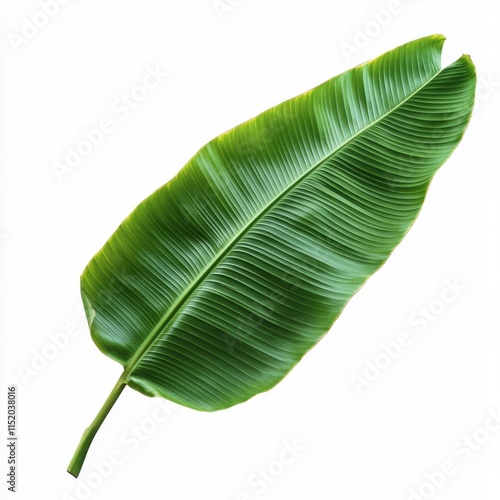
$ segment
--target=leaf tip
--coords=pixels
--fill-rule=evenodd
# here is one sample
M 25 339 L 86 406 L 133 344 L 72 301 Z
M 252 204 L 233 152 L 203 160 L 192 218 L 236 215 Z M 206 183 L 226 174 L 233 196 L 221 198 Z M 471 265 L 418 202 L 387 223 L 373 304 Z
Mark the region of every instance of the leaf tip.
M 436 45 L 439 52 L 441 53 L 445 42 L 446 41 L 446 37 L 444 35 L 440 34 L 434 34 L 434 35 L 429 36 Z
M 459 59 L 467 68 L 471 77 L 475 80 L 476 78 L 476 70 L 475 65 L 470 55 L 468 54 L 463 54 Z

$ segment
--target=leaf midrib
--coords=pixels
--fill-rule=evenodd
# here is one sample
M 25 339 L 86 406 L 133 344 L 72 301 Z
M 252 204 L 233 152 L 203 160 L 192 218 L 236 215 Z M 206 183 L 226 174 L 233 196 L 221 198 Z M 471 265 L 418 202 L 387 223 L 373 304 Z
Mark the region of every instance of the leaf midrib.
M 252 228 L 255 224 L 269 212 L 272 208 L 301 182 L 305 178 L 311 174 L 327 160 L 336 154 L 357 138 L 368 130 L 376 125 L 396 110 L 403 105 L 435 79 L 445 68 L 441 68 L 431 77 L 395 106 L 365 127 L 361 128 L 358 132 L 338 146 L 330 153 L 326 155 L 312 166 L 292 183 L 281 193 L 271 201 L 251 220 L 220 250 L 209 265 L 205 267 L 199 275 L 192 283 L 178 298 L 174 303 L 158 322 L 156 326 L 140 345 L 136 352 L 126 364 L 122 379 L 128 381 L 131 373 L 166 327 L 175 317 L 184 304 L 189 298 L 199 287 L 211 273 L 212 271 L 229 252 Z

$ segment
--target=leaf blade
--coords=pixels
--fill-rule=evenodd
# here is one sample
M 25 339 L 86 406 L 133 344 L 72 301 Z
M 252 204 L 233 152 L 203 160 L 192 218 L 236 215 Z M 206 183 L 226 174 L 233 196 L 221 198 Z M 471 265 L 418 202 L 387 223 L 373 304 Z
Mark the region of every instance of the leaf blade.
M 276 385 L 329 328 L 352 295 L 383 262 L 405 234 L 420 209 L 432 174 L 453 150 L 464 132 L 472 107 L 473 65 L 464 57 L 444 70 L 438 69 L 443 37 L 428 37 L 406 45 L 335 78 L 252 119 L 208 143 L 173 180 L 142 203 L 120 227 L 82 275 L 82 292 L 87 298 L 93 339 L 102 351 L 125 366 L 129 386 L 149 395 L 161 395 L 190 407 L 206 410 L 223 409 Z M 440 137 L 435 136 L 437 113 L 451 130 Z M 327 158 L 333 158 L 335 176 L 326 175 Z M 396 208 L 388 215 L 381 209 L 384 203 Z M 411 173 L 399 169 L 400 162 L 412 167 Z M 321 231 L 331 231 L 328 240 L 321 241 Z M 331 217 L 333 229 L 325 223 L 324 213 Z M 337 267 L 338 275 L 331 275 L 332 260 Z M 424 162 L 428 166 L 420 172 L 414 170 Z M 376 162 L 385 162 L 386 168 L 375 168 Z M 262 130 L 271 130 L 271 138 L 262 135 Z M 267 310 L 257 306 L 267 300 Z M 395 139 L 402 129 L 405 138 Z M 274 289 L 282 291 L 270 299 Z

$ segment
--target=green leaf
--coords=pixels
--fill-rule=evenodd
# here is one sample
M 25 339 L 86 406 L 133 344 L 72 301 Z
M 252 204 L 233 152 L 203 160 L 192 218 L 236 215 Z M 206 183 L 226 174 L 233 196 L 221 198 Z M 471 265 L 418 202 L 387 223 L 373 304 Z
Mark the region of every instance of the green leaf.
M 278 383 L 330 328 L 350 298 L 385 261 L 404 236 L 419 213 L 432 176 L 457 146 L 469 121 L 474 101 L 475 69 L 468 55 L 441 70 L 440 64 L 443 36 L 430 36 L 406 44 L 334 78 L 249 120 L 206 144 L 174 178 L 141 203 L 122 224 L 89 263 L 81 278 L 81 290 L 92 338 L 101 351 L 124 366 L 124 372 L 93 424 L 86 430 L 68 471 L 77 476 L 94 435 L 125 384 L 148 396 L 160 396 L 197 410 L 219 410 L 242 402 Z

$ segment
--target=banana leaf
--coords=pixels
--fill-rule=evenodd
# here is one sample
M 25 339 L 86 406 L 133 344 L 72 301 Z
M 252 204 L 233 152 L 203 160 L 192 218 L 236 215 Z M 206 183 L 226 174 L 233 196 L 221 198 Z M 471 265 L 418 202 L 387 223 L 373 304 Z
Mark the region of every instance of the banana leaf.
M 94 421 L 85 431 L 68 470 L 77 477 L 96 431 L 126 385 L 148 396 L 159 396 L 197 410 L 211 411 L 229 408 L 275 386 L 329 330 L 347 303 L 371 275 L 380 268 L 411 227 L 421 208 L 432 177 L 459 144 L 473 109 L 476 76 L 470 57 L 465 55 L 442 70 L 440 62 L 444 36 L 436 35 L 418 39 L 331 79 L 298 97 L 292 98 L 211 140 L 190 159 L 177 175 L 137 206 L 88 264 L 81 277 L 81 292 L 93 341 L 102 352 L 125 367 L 123 373 Z

